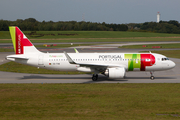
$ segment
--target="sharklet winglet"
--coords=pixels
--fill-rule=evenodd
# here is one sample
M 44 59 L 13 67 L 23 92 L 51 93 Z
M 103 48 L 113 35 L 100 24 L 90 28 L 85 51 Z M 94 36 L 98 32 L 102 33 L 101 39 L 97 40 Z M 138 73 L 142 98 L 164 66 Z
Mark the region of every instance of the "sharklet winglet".
M 74 49 L 76 53 L 79 53 L 77 49 L 75 47 Z

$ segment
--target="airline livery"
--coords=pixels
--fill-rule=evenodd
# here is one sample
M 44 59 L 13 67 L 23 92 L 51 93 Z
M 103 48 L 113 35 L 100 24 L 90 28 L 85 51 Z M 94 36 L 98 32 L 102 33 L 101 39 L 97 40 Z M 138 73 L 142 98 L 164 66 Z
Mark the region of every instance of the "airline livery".
M 124 78 L 127 71 L 149 71 L 151 75 L 150 79 L 154 80 L 153 72 L 156 71 L 166 70 L 171 69 L 175 67 L 175 63 L 167 58 L 166 56 L 160 54 L 152 53 L 80 53 L 75 49 L 76 53 L 66 53 L 64 50 L 64 53 L 45 53 L 41 52 L 35 48 L 35 47 L 28 39 L 19 28 L 15 26 L 10 26 L 12 27 L 9 27 L 12 40 L 14 47 L 15 54 L 14 55 L 10 55 L 6 57 L 9 60 L 14 61 L 20 63 L 47 69 L 57 70 L 62 71 L 75 71 L 90 72 L 94 73 L 91 80 L 96 81 L 98 78 L 98 74 L 100 73 L 110 78 L 117 79 Z

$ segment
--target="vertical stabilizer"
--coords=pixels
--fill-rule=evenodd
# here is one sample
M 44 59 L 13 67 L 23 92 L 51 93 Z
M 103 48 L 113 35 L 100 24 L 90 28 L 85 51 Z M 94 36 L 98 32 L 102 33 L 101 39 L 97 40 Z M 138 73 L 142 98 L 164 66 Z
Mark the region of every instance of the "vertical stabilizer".
M 30 53 L 39 52 L 30 41 L 19 28 L 15 26 L 10 26 L 12 27 L 9 27 L 10 32 L 14 48 L 16 54 L 23 54 Z

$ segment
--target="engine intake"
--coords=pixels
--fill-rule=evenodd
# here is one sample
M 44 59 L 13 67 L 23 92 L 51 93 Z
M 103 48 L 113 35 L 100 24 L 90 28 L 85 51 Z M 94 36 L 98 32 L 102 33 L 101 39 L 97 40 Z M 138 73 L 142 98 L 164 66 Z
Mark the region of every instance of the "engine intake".
M 106 69 L 107 70 L 103 73 L 110 78 L 124 78 L 125 74 L 126 73 L 125 68 L 110 68 Z

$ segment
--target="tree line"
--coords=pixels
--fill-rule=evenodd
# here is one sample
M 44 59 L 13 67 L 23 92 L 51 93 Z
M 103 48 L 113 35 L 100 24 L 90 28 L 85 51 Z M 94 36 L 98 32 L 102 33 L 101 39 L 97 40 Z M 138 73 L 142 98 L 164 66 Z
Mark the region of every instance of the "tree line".
M 65 22 L 61 21 L 57 22 L 49 21 L 48 22 L 44 21 L 40 22 L 33 18 L 29 18 L 24 20 L 20 19 L 15 20 L 17 21 L 0 20 L 0 31 L 7 31 L 9 30 L 9 26 L 18 26 L 21 30 L 26 31 L 66 31 L 70 30 L 79 31 L 126 31 L 128 30 L 128 26 L 124 24 L 108 24 L 104 22 L 102 23 L 97 23 L 81 21 L 82 22 L 73 21 L 69 21 Z
M 128 24 L 128 26 L 129 30 L 134 31 L 141 31 L 148 32 L 163 33 L 169 33 L 180 34 L 180 24 L 179 22 L 174 20 L 169 20 L 171 21 L 160 21 L 159 23 L 153 22 L 147 22 L 139 24 L 134 23 Z
M 65 21 L 67 22 L 61 21 L 56 22 L 50 21 L 47 22 L 45 21 L 40 22 L 33 18 L 29 18 L 24 20 L 20 19 L 15 20 L 17 21 L 0 20 L 0 31 L 7 31 L 9 30 L 9 26 L 18 26 L 21 30 L 26 31 L 73 31 L 71 30 L 76 31 L 128 31 L 126 30 L 133 31 L 147 32 L 164 33 L 169 33 L 180 34 L 180 24 L 179 22 L 174 20 L 166 21 L 160 21 L 159 23 L 153 22 L 138 23 L 120 24 L 108 24 L 104 22 L 102 23 L 97 23 L 81 21 L 82 22 L 72 21 Z

